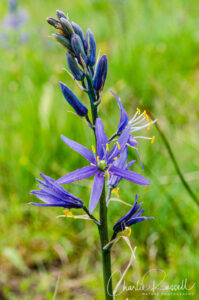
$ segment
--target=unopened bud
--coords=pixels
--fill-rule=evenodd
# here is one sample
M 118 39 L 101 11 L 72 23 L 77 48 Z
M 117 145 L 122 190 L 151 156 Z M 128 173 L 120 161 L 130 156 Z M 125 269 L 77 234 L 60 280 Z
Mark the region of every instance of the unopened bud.
M 103 54 L 99 61 L 97 65 L 97 67 L 93 83 L 93 86 L 96 91 L 103 89 L 105 82 L 107 74 L 107 56 Z
M 62 18 L 68 19 L 66 15 L 65 15 L 63 11 L 59 10 L 56 10 L 56 14 L 59 20 Z
M 68 86 L 61 82 L 60 81 L 60 86 L 63 94 L 68 103 L 70 104 L 78 115 L 82 117 L 88 114 L 88 110 L 80 101 L 77 97 Z
M 71 40 L 71 45 L 73 50 L 77 57 L 79 63 L 82 65 L 82 62 L 80 56 L 81 56 L 83 60 L 87 65 L 87 57 L 85 53 L 83 43 L 81 39 L 78 34 L 73 34 Z
M 74 35 L 74 31 L 72 26 L 70 22 L 68 22 L 70 21 L 62 17 L 61 19 L 60 17 L 60 22 L 64 31 L 66 34 L 69 39 L 73 33 Z
M 68 52 L 66 53 L 66 57 L 68 65 L 68 66 L 73 75 L 76 80 L 81 81 L 84 79 L 84 72 L 79 68 L 76 58 Z
M 68 49 L 72 50 L 71 49 L 71 45 L 69 39 L 58 33 L 54 33 L 56 34 L 52 34 L 52 37 L 58 42 Z
M 60 26 L 60 22 L 53 18 L 49 17 L 45 20 L 50 24 L 50 25 L 56 28 L 58 28 Z
M 94 36 L 91 30 L 89 28 L 87 31 L 87 34 L 86 38 L 88 46 L 87 50 L 88 64 L 92 66 L 95 64 L 96 56 L 96 44 Z
M 84 46 L 84 50 L 87 51 L 87 42 L 85 38 L 84 33 L 80 26 L 74 22 L 71 22 L 73 28 L 76 34 L 80 36 L 78 37 L 80 37 L 82 41 Z

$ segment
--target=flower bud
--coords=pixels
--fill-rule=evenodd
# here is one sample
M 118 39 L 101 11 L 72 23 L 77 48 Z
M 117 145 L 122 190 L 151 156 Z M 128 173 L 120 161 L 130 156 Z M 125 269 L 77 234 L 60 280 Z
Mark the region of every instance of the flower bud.
M 91 30 L 89 29 L 88 28 L 86 38 L 88 46 L 87 50 L 88 64 L 92 66 L 95 64 L 96 56 L 96 44 L 94 36 Z
M 79 63 L 82 64 L 80 57 L 80 54 L 82 58 L 87 65 L 87 57 L 85 53 L 83 43 L 81 39 L 78 34 L 73 34 L 71 40 L 71 42 L 72 48 L 77 57 Z
M 85 38 L 84 33 L 80 26 L 74 22 L 71 23 L 74 30 L 77 35 L 79 35 L 79 37 L 80 37 L 82 41 L 84 46 L 84 50 L 87 51 L 87 42 Z
M 88 110 L 80 101 L 77 97 L 68 86 L 61 82 L 60 81 L 60 86 L 63 94 L 68 103 L 72 106 L 76 113 L 80 116 L 84 116 L 88 114 Z
M 72 26 L 68 19 L 66 19 L 62 17 L 60 18 L 60 22 L 62 26 L 64 33 L 66 33 L 67 37 L 70 38 L 73 33 L 74 35 L 74 31 Z
M 106 78 L 107 74 L 107 56 L 103 54 L 99 61 L 97 65 L 97 67 L 93 83 L 93 86 L 96 91 L 98 91 L 102 89 L 105 83 Z
M 56 28 L 60 26 L 60 22 L 53 18 L 49 17 L 45 20 L 50 24 L 50 25 Z
M 58 42 L 68 49 L 72 50 L 71 49 L 71 45 L 69 39 L 58 33 L 54 33 L 56 34 L 52 34 L 52 37 Z
M 59 20 L 62 18 L 68 19 L 66 15 L 64 14 L 65 13 L 59 10 L 56 10 L 56 14 Z
M 73 75 L 76 80 L 81 81 L 84 79 L 84 72 L 79 68 L 76 58 L 67 51 L 66 56 L 67 61 L 68 65 L 69 68 Z

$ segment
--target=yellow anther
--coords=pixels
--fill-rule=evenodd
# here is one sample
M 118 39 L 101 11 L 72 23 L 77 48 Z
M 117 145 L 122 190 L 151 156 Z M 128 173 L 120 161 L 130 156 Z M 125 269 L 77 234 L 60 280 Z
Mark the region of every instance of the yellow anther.
M 72 214 L 73 213 L 65 209 L 64 212 L 64 213 L 67 217 L 72 216 L 70 217 L 74 218 L 76 217 Z
M 118 141 L 116 143 L 118 147 L 119 151 L 121 147 L 120 146 L 120 145 Z
M 147 130 L 150 130 L 152 122 L 152 120 L 147 128 Z
M 110 177 L 109 169 L 108 168 L 105 172 L 107 173 L 108 180 Z
M 127 235 L 128 236 L 132 235 L 131 234 L 131 228 L 126 226 L 124 231 Z
M 151 144 L 153 144 L 155 140 L 155 136 L 153 136 L 151 142 Z
M 92 145 L 92 149 L 93 153 L 96 153 L 95 147 Z
M 117 160 L 117 157 L 112 158 L 115 160 Z
M 146 110 L 144 110 L 143 117 L 143 119 L 146 115 Z
M 97 158 L 97 163 L 100 164 L 99 157 L 98 155 Z
M 106 143 L 106 150 L 109 151 L 109 145 L 110 144 Z
M 140 115 L 141 112 L 139 108 L 137 108 L 138 115 Z
M 149 117 L 146 113 L 146 117 L 147 123 L 149 121 Z
M 110 192 L 114 194 L 115 194 L 118 199 L 119 197 L 119 187 L 115 188 Z

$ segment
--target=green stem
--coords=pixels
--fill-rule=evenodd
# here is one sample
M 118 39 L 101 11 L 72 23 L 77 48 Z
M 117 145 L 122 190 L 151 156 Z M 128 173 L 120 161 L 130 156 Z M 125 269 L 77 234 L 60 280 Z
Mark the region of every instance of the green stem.
M 105 187 L 105 183 L 104 185 L 102 193 L 102 194 L 100 198 L 99 205 L 100 225 L 98 221 L 99 236 L 100 234 L 101 252 L 102 258 L 103 276 L 104 283 L 105 299 L 108 300 L 113 300 L 112 280 L 111 265 L 111 253 L 110 249 L 104 249 L 104 247 L 108 244 L 109 240 L 108 236 L 107 217 L 107 208 L 106 204 Z M 89 74 L 87 74 L 86 77 L 88 89 L 88 94 L 90 101 L 92 116 L 93 125 L 95 125 L 95 122 L 98 115 L 97 108 L 97 101 L 95 93 L 93 88 L 92 81 L 92 80 Z M 95 127 L 93 127 L 94 133 L 95 135 Z
M 112 283 L 111 262 L 111 254 L 110 249 L 104 249 L 105 245 L 109 242 L 108 236 L 107 219 L 107 210 L 105 192 L 105 185 L 104 185 L 102 194 L 100 200 L 100 223 L 99 227 L 98 225 L 101 244 L 101 252 L 102 256 L 103 274 L 104 281 L 105 299 L 108 300 L 112 300 L 113 298 Z

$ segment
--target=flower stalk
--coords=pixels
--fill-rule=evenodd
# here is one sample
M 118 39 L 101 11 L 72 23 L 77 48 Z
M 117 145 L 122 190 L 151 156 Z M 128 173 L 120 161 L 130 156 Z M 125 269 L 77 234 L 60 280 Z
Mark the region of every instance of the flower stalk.
M 103 269 L 104 289 L 105 293 L 105 300 L 109 300 L 113 299 L 112 282 L 111 263 L 111 249 L 104 249 L 104 247 L 108 244 L 109 240 L 108 236 L 107 215 L 107 210 L 105 192 L 105 185 L 100 199 L 99 207 L 100 221 L 100 226 L 98 226 L 99 230 L 100 239 L 101 245 L 102 265 Z
M 140 160 L 140 158 L 136 147 L 138 143 L 136 139 L 148 139 L 153 143 L 155 137 L 134 136 L 134 132 L 138 131 L 144 128 L 150 129 L 151 125 L 157 121 L 150 121 L 146 111 L 146 109 L 142 114 L 139 108 L 133 117 L 130 119 L 122 104 L 121 99 L 116 96 L 112 91 L 110 91 L 116 100 L 120 110 L 120 121 L 116 132 L 108 139 L 104 129 L 103 122 L 98 116 L 98 106 L 101 101 L 101 96 L 106 81 L 108 66 L 107 57 L 104 53 L 96 63 L 96 43 L 92 31 L 88 28 L 86 36 L 80 26 L 74 22 L 70 22 L 69 18 L 62 11 L 57 10 L 57 20 L 48 17 L 47 22 L 59 32 L 52 34 L 54 39 L 67 49 L 66 57 L 70 75 L 80 89 L 88 95 L 90 102 L 90 110 L 82 102 L 65 83 L 60 82 L 61 91 L 65 99 L 79 117 L 83 118 L 86 123 L 93 131 L 95 137 L 96 147 L 92 145 L 88 148 L 61 134 L 61 138 L 65 144 L 85 158 L 90 164 L 66 174 L 56 180 L 48 176 L 41 174 L 43 180 L 37 179 L 39 189 L 30 192 L 45 203 L 30 203 L 37 206 L 53 207 L 62 207 L 66 209 L 65 214 L 73 216 L 69 209 L 83 209 L 89 217 L 98 227 L 100 240 L 105 299 L 110 300 L 114 299 L 112 284 L 111 259 L 111 248 L 113 241 L 119 232 L 127 231 L 130 236 L 131 230 L 129 226 L 153 218 L 141 216 L 145 209 L 139 210 L 142 204 L 137 205 L 138 194 L 130 211 L 118 220 L 113 227 L 113 233 L 110 241 L 109 238 L 107 215 L 108 206 L 112 191 L 118 198 L 119 184 L 122 178 L 139 185 L 150 185 L 150 181 L 140 174 L 139 174 L 128 169 L 135 163 L 135 160 L 128 162 L 128 147 L 134 148 Z M 88 178 L 94 176 L 94 180 L 89 203 L 89 209 L 85 206 L 83 201 L 74 195 L 68 192 L 62 185 Z M 92 214 L 99 202 L 99 221 Z M 89 120 L 89 110 L 93 118 Z M 107 185 L 107 196 L 105 192 Z M 113 141 L 113 145 L 108 145 Z

